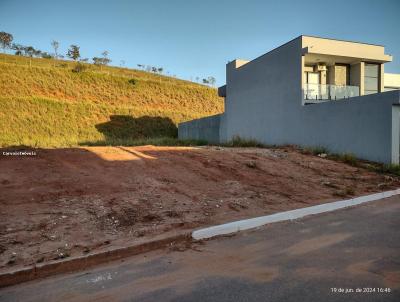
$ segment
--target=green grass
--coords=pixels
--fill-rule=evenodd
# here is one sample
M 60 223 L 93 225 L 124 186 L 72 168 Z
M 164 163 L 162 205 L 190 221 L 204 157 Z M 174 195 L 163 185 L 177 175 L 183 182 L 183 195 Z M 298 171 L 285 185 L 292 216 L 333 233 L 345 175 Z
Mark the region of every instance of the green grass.
M 349 153 L 341 153 L 343 154 L 332 153 L 326 148 L 322 146 L 318 146 L 314 147 L 295 147 L 298 149 L 304 154 L 310 154 L 320 156 L 324 154 L 327 158 L 346 163 L 350 165 L 357 166 L 359 162 L 359 161 L 353 154 Z
M 382 164 L 378 164 L 371 166 L 370 169 L 375 172 L 387 174 L 392 174 L 398 176 L 400 176 L 400 165 L 396 164 L 387 164 L 381 165 Z
M 335 153 L 331 153 L 327 148 L 318 146 L 320 147 L 295 147 L 304 154 L 309 154 L 316 155 L 326 154 L 326 158 L 337 161 L 342 162 L 355 167 L 367 169 L 373 172 L 381 173 L 386 174 L 391 174 L 395 176 L 400 176 L 400 165 L 396 164 L 384 164 L 363 160 L 358 159 L 354 154 L 348 153 L 339 154 Z
M 349 153 L 344 153 L 342 154 L 331 154 L 330 153 L 329 158 L 337 160 L 353 166 L 358 166 L 359 164 L 359 160 L 353 154 Z
M 204 146 L 208 144 L 208 142 L 204 140 L 183 139 L 185 140 L 172 137 L 154 137 L 156 138 L 134 139 L 110 139 L 106 140 L 85 142 L 81 143 L 82 146 L 141 146 L 145 145 L 164 146 Z
M 47 59 L 34 59 L 0 54 L 0 147 L 20 145 L 39 147 L 61 147 L 88 144 L 114 144 L 118 141 L 120 145 L 135 144 L 142 140 L 157 138 L 159 142 L 167 144 L 168 140 L 158 138 L 177 138 L 177 123 L 223 112 L 223 100 L 217 96 L 216 89 L 182 80 L 132 69 L 112 67 L 100 67 L 89 64 L 84 72 L 72 72 L 76 64 L 72 62 Z
M 330 153 L 328 151 L 325 147 L 321 146 L 316 146 L 318 147 L 306 147 L 302 149 L 302 152 L 306 154 L 318 155 L 321 154 L 326 154 Z
M 234 136 L 231 140 L 223 144 L 221 144 L 221 146 L 228 147 L 256 147 L 263 148 L 267 147 L 267 146 L 254 139 L 248 139 L 242 138 L 239 136 Z

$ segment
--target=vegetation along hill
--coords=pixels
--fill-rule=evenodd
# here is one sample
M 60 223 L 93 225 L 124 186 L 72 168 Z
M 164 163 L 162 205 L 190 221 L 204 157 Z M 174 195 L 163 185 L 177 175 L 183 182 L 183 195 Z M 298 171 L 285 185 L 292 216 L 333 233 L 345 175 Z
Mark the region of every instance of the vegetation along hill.
M 97 144 L 101 145 L 132 144 L 145 143 L 150 138 L 157 138 L 161 143 L 177 136 L 177 123 L 199 117 L 216 114 L 223 111 L 223 100 L 217 96 L 216 89 L 195 83 L 140 70 L 97 65 L 50 59 L 32 58 L 20 56 L 0 54 L 0 147 L 14 146 L 53 147 L 61 147 Z

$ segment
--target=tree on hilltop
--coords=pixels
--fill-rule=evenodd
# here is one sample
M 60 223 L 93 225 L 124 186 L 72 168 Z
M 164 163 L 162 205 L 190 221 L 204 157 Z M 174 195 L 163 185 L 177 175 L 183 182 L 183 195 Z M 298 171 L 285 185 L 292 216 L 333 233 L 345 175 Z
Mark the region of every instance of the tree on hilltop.
M 102 58 L 97 57 L 93 57 L 92 60 L 94 65 L 102 65 Z
M 23 46 L 24 55 L 29 57 L 33 57 L 36 53 L 36 51 L 34 47 L 30 46 L 25 46 L 24 48 Z
M 58 54 L 59 42 L 54 40 L 51 43 L 51 44 L 54 50 L 54 57 L 56 60 L 59 56 Z
M 209 77 L 202 79 L 203 84 L 214 86 L 216 82 L 216 79 L 214 77 L 210 76 Z
M 13 43 L 11 49 L 12 49 L 16 52 L 14 54 L 18 56 L 22 56 L 23 54 L 24 46 L 20 44 Z
M 111 61 L 108 57 L 108 51 L 105 51 L 102 53 L 102 57 L 93 57 L 92 59 L 94 64 L 100 66 L 100 67 L 108 65 Z
M 50 59 L 54 57 L 50 54 L 46 52 L 41 52 L 40 56 L 43 58 L 48 59 Z
M 103 58 L 101 59 L 103 59 L 102 63 L 104 64 L 102 65 L 108 65 L 111 61 L 112 60 L 108 58 L 109 53 L 108 51 L 104 51 L 102 54 Z
M 80 58 L 80 47 L 76 45 L 71 45 L 67 53 L 67 56 L 73 60 L 76 61 Z
M 208 83 L 212 86 L 214 86 L 216 82 L 216 80 L 213 76 L 209 76 L 208 79 Z
M 33 52 L 33 56 L 37 57 L 41 57 L 42 55 L 42 51 L 37 49 L 34 49 Z
M 6 48 L 11 48 L 11 43 L 13 39 L 13 38 L 12 34 L 4 32 L 0 32 L 0 44 L 3 49 L 4 54 Z

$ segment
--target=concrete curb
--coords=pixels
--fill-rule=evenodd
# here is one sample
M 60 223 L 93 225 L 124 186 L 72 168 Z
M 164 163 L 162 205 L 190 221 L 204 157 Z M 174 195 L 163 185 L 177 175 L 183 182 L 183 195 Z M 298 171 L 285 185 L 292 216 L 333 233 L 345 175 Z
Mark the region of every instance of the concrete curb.
M 7 272 L 0 274 L 0 288 L 17 284 L 62 273 L 72 272 L 86 269 L 96 265 L 147 252 L 165 247 L 173 243 L 185 242 L 191 239 L 191 232 L 186 232 L 159 239 L 143 242 L 139 244 L 125 247 L 117 248 L 73 258 L 53 261 Z
M 353 206 L 386 198 L 400 194 L 400 189 L 390 191 L 382 192 L 350 199 L 313 206 L 294 210 L 287 211 L 265 216 L 258 217 L 250 219 L 242 220 L 209 227 L 197 230 L 192 233 L 192 239 L 197 240 L 208 239 L 217 236 L 225 235 L 262 226 L 267 224 L 284 221 L 298 219 L 306 216 L 329 212 Z

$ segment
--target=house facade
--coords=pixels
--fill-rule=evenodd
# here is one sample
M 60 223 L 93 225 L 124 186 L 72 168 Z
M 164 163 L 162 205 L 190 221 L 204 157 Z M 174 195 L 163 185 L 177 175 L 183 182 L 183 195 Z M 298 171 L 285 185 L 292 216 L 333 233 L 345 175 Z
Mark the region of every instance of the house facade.
M 205 139 L 213 143 L 227 142 L 236 136 L 254 139 L 266 144 L 277 145 L 292 144 L 313 147 L 324 147 L 334 153 L 351 153 L 363 159 L 387 163 L 399 163 L 400 113 L 400 74 L 384 74 L 384 64 L 392 61 L 392 57 L 386 54 L 383 46 L 307 36 L 301 36 L 251 61 L 237 59 L 226 65 L 226 85 L 218 89 L 219 95 L 225 98 L 225 113 L 179 124 L 178 131 L 179 138 Z

